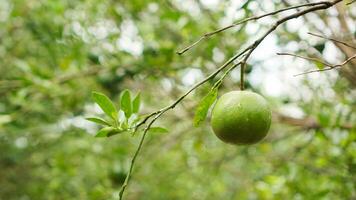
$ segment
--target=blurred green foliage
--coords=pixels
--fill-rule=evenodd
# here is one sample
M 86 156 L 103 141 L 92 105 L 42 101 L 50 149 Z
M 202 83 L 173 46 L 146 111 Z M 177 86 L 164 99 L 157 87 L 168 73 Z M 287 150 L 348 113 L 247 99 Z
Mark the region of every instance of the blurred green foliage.
M 233 1 L 220 1 L 216 6 L 208 7 L 200 1 L 151 1 L 133 0 L 129 1 L 59 0 L 0 0 L 0 199 L 10 200 L 15 199 L 115 199 L 126 175 L 132 155 L 137 146 L 139 137 L 124 133 L 108 138 L 95 138 L 94 134 L 102 127 L 84 119 L 88 117 L 104 115 L 91 99 L 91 91 L 100 91 L 112 99 L 115 106 L 119 105 L 120 94 L 126 87 L 135 94 L 141 90 L 142 114 L 150 113 L 169 104 L 188 88 L 185 77 L 193 72 L 199 77 L 205 76 L 254 37 L 245 30 L 245 25 L 210 38 L 183 56 L 179 56 L 174 53 L 207 32 L 219 28 L 224 18 L 228 22 L 229 9 Z M 213 134 L 207 121 L 198 127 L 192 126 L 195 110 L 202 98 L 207 95 L 215 79 L 190 95 L 186 100 L 159 120 L 156 126 L 163 126 L 169 129 L 169 134 L 159 134 L 160 130 L 150 133 L 136 164 L 130 185 L 125 195 L 126 199 L 302 199 L 356 199 L 356 131 L 354 127 L 356 123 L 356 98 L 355 93 L 348 81 L 334 72 L 320 74 L 320 79 L 305 79 L 293 90 L 294 96 L 283 95 L 267 97 L 276 111 L 285 112 L 280 108 L 291 105 L 298 108 L 304 116 L 313 118 L 320 126 L 316 128 L 297 127 L 274 121 L 269 137 L 259 144 L 251 146 L 233 146 L 222 143 Z M 239 19 L 265 9 L 255 1 L 247 1 L 234 12 L 240 12 Z M 277 33 L 282 33 L 277 42 L 278 46 L 286 46 L 290 42 L 300 40 L 298 32 L 289 32 L 284 27 Z M 239 88 L 238 80 L 232 75 L 226 78 L 219 91 L 219 96 L 224 92 Z M 263 93 L 262 86 L 247 79 L 246 88 Z M 247 77 L 263 72 L 253 67 L 248 70 Z M 267 1 L 274 9 L 284 6 L 278 2 Z M 322 53 L 326 44 L 317 43 L 315 48 Z M 258 30 L 264 30 L 264 24 L 258 24 Z M 261 66 L 256 60 L 250 65 Z M 305 51 L 305 46 L 301 45 L 299 51 Z

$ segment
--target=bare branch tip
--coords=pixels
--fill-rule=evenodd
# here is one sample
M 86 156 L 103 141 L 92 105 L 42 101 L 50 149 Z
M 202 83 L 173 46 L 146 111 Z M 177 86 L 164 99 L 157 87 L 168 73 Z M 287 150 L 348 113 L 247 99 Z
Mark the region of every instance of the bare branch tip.
M 185 52 L 183 51 L 176 51 L 176 54 L 180 55 L 179 56 L 183 54 Z

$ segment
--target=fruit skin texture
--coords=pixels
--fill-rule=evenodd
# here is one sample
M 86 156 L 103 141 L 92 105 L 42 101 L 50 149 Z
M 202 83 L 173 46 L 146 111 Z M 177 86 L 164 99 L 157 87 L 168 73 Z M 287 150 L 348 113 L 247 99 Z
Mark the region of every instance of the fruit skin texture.
M 270 127 L 271 121 L 271 111 L 268 102 L 260 95 L 256 93 L 247 91 L 232 91 L 221 96 L 216 103 L 213 109 L 211 119 L 211 124 L 214 132 L 218 138 L 227 143 L 236 144 L 253 144 L 258 142 L 266 136 Z

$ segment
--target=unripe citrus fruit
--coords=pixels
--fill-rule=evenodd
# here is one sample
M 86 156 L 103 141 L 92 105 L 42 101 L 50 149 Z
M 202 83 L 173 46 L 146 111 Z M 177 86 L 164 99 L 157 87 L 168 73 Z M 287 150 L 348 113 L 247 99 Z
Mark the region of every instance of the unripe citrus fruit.
M 238 144 L 254 144 L 261 140 L 267 135 L 271 122 L 271 111 L 267 101 L 260 95 L 254 92 L 242 91 L 232 91 L 221 96 L 217 101 L 213 109 L 211 119 L 211 124 L 214 132 L 218 138 L 227 143 Z

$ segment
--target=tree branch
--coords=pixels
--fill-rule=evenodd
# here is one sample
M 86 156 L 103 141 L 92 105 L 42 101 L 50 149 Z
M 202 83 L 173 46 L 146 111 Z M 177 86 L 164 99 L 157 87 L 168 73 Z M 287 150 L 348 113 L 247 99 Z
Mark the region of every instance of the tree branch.
M 152 119 L 152 120 L 147 126 L 144 130 L 143 134 L 140 140 L 138 147 L 135 152 L 133 157 L 131 161 L 130 167 L 127 175 L 119 193 L 119 199 L 122 200 L 124 192 L 128 184 L 131 177 L 132 177 L 131 173 L 132 175 L 133 168 L 137 157 L 139 153 L 142 148 L 144 140 L 147 134 L 149 129 L 150 129 L 152 125 L 164 112 L 161 112 Z
M 187 96 L 193 91 L 211 79 L 212 79 L 223 70 L 237 59 L 243 55 L 243 60 L 239 62 L 227 71 L 231 70 L 235 67 L 240 64 L 245 64 L 248 59 L 252 53 L 265 38 L 271 33 L 280 25 L 287 21 L 292 19 L 297 18 L 306 14 L 314 11 L 326 9 L 342 1 L 343 0 L 336 0 L 334 1 L 330 1 L 315 3 L 313 4 L 314 6 L 287 16 L 279 20 L 264 34 L 258 39 L 239 53 L 234 55 L 215 71 L 207 77 L 193 86 L 175 101 L 171 104 L 161 109 L 150 114 L 144 118 L 141 122 L 136 125 L 135 130 L 136 130 L 142 125 L 146 123 L 150 118 L 154 117 L 145 128 L 138 147 L 135 152 L 130 165 L 129 171 L 121 188 L 119 195 L 120 200 L 123 198 L 123 195 L 131 177 L 133 168 L 137 157 L 142 147 L 143 143 L 148 131 L 154 122 L 167 111 L 174 108 L 179 103 Z M 199 40 L 189 47 L 177 53 L 181 54 L 187 51 L 195 45 L 205 38 L 222 31 L 237 25 L 232 26 L 223 28 L 206 35 L 199 39 Z M 283 9 L 285 10 L 293 9 L 299 6 L 294 6 L 294 7 Z M 280 10 L 271 13 L 277 14 L 282 11 Z M 311 6 L 307 4 L 305 4 L 298 7 Z M 246 19 L 246 21 L 239 23 L 243 23 L 254 19 Z M 266 14 L 266 16 L 274 14 Z
M 261 15 L 257 16 L 255 16 L 244 19 L 232 24 L 222 28 L 216 30 L 211 32 L 206 33 L 202 36 L 199 39 L 188 46 L 177 52 L 178 55 L 181 55 L 188 51 L 195 46 L 201 42 L 202 40 L 210 38 L 210 36 L 214 35 L 229 29 L 248 22 L 251 21 L 255 21 L 268 16 L 275 15 L 282 12 L 286 11 L 303 7 L 306 7 L 320 5 L 327 5 L 331 2 L 326 1 L 322 1 L 320 2 L 312 3 L 308 3 L 295 6 L 292 6 L 275 11 Z
M 347 43 L 336 39 L 330 38 L 320 35 L 314 33 L 308 32 L 309 35 L 310 33 L 310 35 L 325 39 L 338 43 L 342 44 L 353 49 L 356 49 L 356 47 L 352 46 Z
M 326 71 L 341 67 L 345 65 L 352 60 L 356 58 L 356 54 L 355 54 L 344 61 L 342 63 L 333 65 L 329 64 L 324 61 L 321 60 L 317 58 L 306 57 L 294 54 L 288 53 L 277 53 L 277 55 L 286 55 L 300 58 L 308 60 L 315 61 L 319 62 L 327 66 L 327 68 L 315 70 L 308 71 L 298 74 L 294 75 L 295 77 L 298 76 L 307 74 L 312 73 Z
M 300 58 L 312 61 L 315 61 L 323 64 L 323 65 L 331 67 L 332 65 L 320 59 L 316 58 L 309 57 L 303 56 L 298 55 L 290 53 L 277 53 L 277 55 L 286 55 Z
M 153 112 L 145 117 L 141 122 L 137 124 L 135 128 L 136 130 L 142 125 L 146 123 L 148 119 L 163 112 L 163 113 L 171 109 L 172 109 L 179 103 L 187 96 L 193 91 L 208 81 L 213 78 L 222 71 L 229 65 L 239 57 L 243 55 L 244 53 L 250 49 L 251 48 L 246 48 L 246 49 L 232 57 L 215 71 L 207 77 L 201 81 L 196 84 L 182 95 L 178 99 L 168 106 L 154 112 Z M 237 62 L 239 63 L 235 64 L 235 67 L 239 64 L 242 62 Z
M 321 124 L 318 121 L 311 117 L 301 118 L 296 118 L 285 115 L 278 113 L 273 113 L 274 118 L 279 122 L 285 124 L 293 126 L 297 126 L 307 130 L 310 129 L 317 129 L 322 128 Z M 345 123 L 347 124 L 342 124 L 338 125 L 339 128 L 344 129 L 350 129 L 355 128 L 355 126 L 351 124 L 349 124 Z

